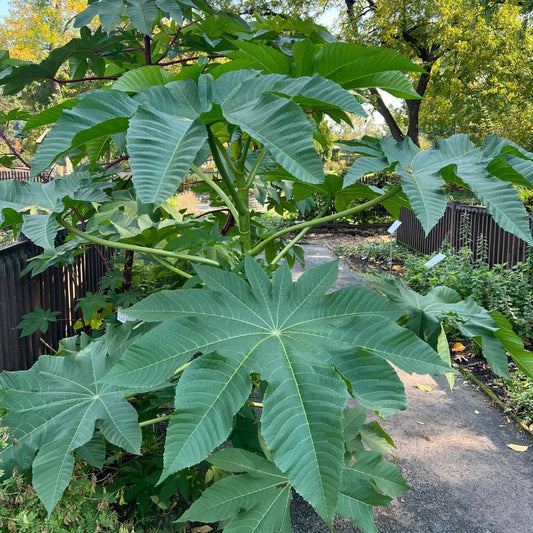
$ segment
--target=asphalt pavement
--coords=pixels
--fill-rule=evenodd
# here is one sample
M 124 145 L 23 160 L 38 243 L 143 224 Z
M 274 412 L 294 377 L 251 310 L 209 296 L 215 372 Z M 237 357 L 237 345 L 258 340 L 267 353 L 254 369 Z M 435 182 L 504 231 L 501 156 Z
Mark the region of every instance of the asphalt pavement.
M 396 444 L 395 456 L 399 467 L 412 489 L 395 499 L 389 507 L 376 510 L 375 515 L 379 533 L 533 533 L 533 439 L 526 433 L 518 429 L 479 391 L 459 375 L 452 391 L 443 377 L 422 376 L 400 372 L 408 397 L 409 407 L 407 411 L 395 414 L 382 424 Z M 294 533 L 327 533 L 328 528 L 307 504 L 296 496 L 292 509 Z M 325 245 L 305 245 L 306 268 L 336 258 Z M 342 261 L 337 287 L 366 283 L 352 274 Z M 360 531 L 346 519 L 335 522 L 335 532 L 354 533 Z M 508 448 L 508 443 L 530 447 L 524 452 L 518 452 Z

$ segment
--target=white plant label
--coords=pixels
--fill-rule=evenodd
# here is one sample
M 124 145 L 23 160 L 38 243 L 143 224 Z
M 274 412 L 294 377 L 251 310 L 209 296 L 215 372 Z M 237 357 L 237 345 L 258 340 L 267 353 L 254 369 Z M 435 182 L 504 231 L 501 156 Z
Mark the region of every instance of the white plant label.
M 399 227 L 402 223 L 401 221 L 397 220 L 387 229 L 388 233 L 392 234 L 396 232 Z
M 427 268 L 431 268 L 433 267 L 443 260 L 446 256 L 445 254 L 439 253 L 423 265 Z
M 122 323 L 131 322 L 133 322 L 137 320 L 127 315 L 123 310 L 119 308 L 117 312 L 117 320 Z

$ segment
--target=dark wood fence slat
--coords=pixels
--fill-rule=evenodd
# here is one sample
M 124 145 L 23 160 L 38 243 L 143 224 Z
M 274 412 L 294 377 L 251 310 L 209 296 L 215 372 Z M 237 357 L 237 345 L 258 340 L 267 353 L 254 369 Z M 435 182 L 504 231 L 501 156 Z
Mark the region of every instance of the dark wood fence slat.
M 28 273 L 21 278 L 20 273 L 25 267 L 29 259 L 42 251 L 30 242 L 21 242 L 0 249 L 0 370 L 21 370 L 29 368 L 39 356 L 50 351 L 38 338 L 42 337 L 52 347 L 57 348 L 59 340 L 75 333 L 72 328 L 74 320 L 65 320 L 75 317 L 74 307 L 77 300 L 89 291 L 94 292 L 98 290 L 99 279 L 105 271 L 102 259 L 91 246 L 85 253 L 76 258 L 74 265 L 60 268 L 51 268 L 32 278 Z M 35 306 L 61 312 L 58 322 L 50 324 L 49 330 L 44 334 L 38 333 L 24 338 L 20 338 L 20 330 L 16 328 L 25 313 L 32 312 Z M 110 260 L 112 254 L 111 249 L 103 249 L 104 256 Z
M 440 250 L 445 241 L 449 242 L 455 251 L 463 246 L 467 246 L 472 250 L 474 259 L 480 257 L 481 252 L 480 245 L 485 247 L 486 260 L 491 267 L 497 264 L 505 264 L 509 267 L 526 260 L 529 250 L 527 243 L 499 227 L 485 208 L 452 203 L 448 204 L 444 215 L 437 225 L 426 236 L 420 223 L 412 211 L 402 208 L 399 219 L 403 222 L 397 231 L 397 241 L 423 254 L 430 254 Z M 533 236 L 533 213 L 529 213 L 530 229 Z M 465 243 L 465 223 L 470 228 Z

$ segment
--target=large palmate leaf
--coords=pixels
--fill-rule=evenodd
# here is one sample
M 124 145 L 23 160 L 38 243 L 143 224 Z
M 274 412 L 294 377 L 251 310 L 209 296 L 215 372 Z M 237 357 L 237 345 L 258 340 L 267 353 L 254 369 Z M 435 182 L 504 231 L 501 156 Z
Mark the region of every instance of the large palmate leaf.
M 343 452 L 341 414 L 347 398 L 346 384 L 334 367 L 338 362 L 356 395 L 375 409 L 393 410 L 403 407 L 403 391 L 387 370 L 373 397 L 363 370 L 360 376 L 351 367 L 362 368 L 368 361 L 369 354 L 384 361 L 389 360 L 407 371 L 441 373 L 448 369 L 436 353 L 411 332 L 397 326 L 394 321 L 402 314 L 397 308 L 375 293 L 359 287 L 349 287 L 325 296 L 337 276 L 337 263 L 323 265 L 303 274 L 294 286 L 286 265 L 275 273 L 272 282 L 253 259 L 246 258 L 246 272 L 250 285 L 237 275 L 209 268 L 197 268 L 207 288 L 161 292 L 151 296 L 128 309 L 128 315 L 136 319 L 162 323 L 130 346 L 105 379 L 111 383 L 155 385 L 167 379 L 178 370 L 183 371 L 176 390 L 176 410 L 170 421 L 165 453 L 165 475 L 197 463 L 226 439 L 231 429 L 233 417 L 250 394 L 249 374 L 258 372 L 267 383 L 262 416 L 262 433 L 276 463 L 295 487 L 327 521 L 332 519 L 337 503 Z M 188 363 L 192 356 L 199 353 L 203 355 Z M 370 365 L 384 367 L 376 359 Z M 381 394 L 384 405 L 378 405 Z
M 139 197 L 142 202 L 160 204 L 173 195 L 186 176 L 197 155 L 207 139 L 207 131 L 202 122 L 198 119 L 194 121 L 149 109 L 140 109 L 132 119 L 127 135 L 127 139 L 134 184 Z
M 381 275 L 367 278 L 373 286 L 383 293 L 403 309 L 408 317 L 406 327 L 416 333 L 419 337 L 427 339 L 436 348 L 441 330 L 441 322 L 448 321 L 455 325 L 461 333 L 467 337 L 475 340 L 481 347 L 486 358 L 494 372 L 505 377 L 509 377 L 508 364 L 505 345 L 500 340 L 498 332 L 501 327 L 493 318 L 490 312 L 481 307 L 470 297 L 464 300 L 452 289 L 442 286 L 431 289 L 426 295 L 422 295 L 406 287 L 401 279 L 393 276 Z
M 4 210 L 18 212 L 16 213 L 62 212 L 64 208 L 63 200 L 68 197 L 74 200 L 99 202 L 107 200 L 107 196 L 100 183 L 92 181 L 85 170 L 81 169 L 63 178 L 58 178 L 48 183 L 32 182 L 24 182 L 13 180 L 0 181 L 0 224 L 4 219 Z M 48 240 L 51 234 L 45 233 Z M 34 225 L 33 230 L 40 231 Z M 22 219 L 21 213 L 17 218 Z
M 133 115 L 137 107 L 135 101 L 122 91 L 104 90 L 96 90 L 88 93 L 84 96 L 78 105 L 71 109 L 66 109 L 47 135 L 44 141 L 39 147 L 32 161 L 31 175 L 35 176 L 46 168 L 60 157 L 72 149 L 83 145 L 96 137 L 109 136 L 126 130 L 129 118 Z
M 29 371 L 5 372 L 0 375 L 0 399 L 2 407 L 8 411 L 2 421 L 13 438 L 13 443 L 0 451 L 0 459 L 3 469 L 10 471 L 16 467 L 21 471 L 33 466 L 33 485 L 48 511 L 52 511 L 70 480 L 74 463 L 73 451 L 92 440 L 95 428 L 99 429 L 107 440 L 134 454 L 140 453 L 141 434 L 135 409 L 124 399 L 125 391 L 133 392 L 127 387 L 98 383 L 107 370 L 106 346 L 101 341 L 92 343 L 78 354 L 76 358 L 41 356 Z
M 246 533 L 290 533 L 290 515 L 291 485 L 287 478 L 274 464 L 262 457 L 241 449 L 225 449 L 212 454 L 207 460 L 215 467 L 239 476 L 234 475 L 224 478 L 208 488 L 196 502 L 181 516 L 179 521 L 192 521 L 209 522 L 226 521 L 223 531 L 227 533 L 235 532 Z M 350 518 L 365 531 L 377 532 L 373 518 L 372 505 L 388 505 L 392 498 L 410 489 L 395 466 L 389 463 L 378 453 L 362 451 L 357 454 L 354 464 L 342 472 L 343 480 L 338 512 L 343 517 Z M 377 493 L 376 486 L 382 493 Z
M 398 143 L 390 139 L 381 139 L 380 152 L 370 153 L 366 150 L 359 151 L 363 156 L 355 162 L 355 169 L 348 171 L 350 183 L 359 178 L 364 173 L 374 172 L 385 166 L 384 157 L 391 165 L 391 170 L 401 176 L 402 187 L 415 213 L 426 233 L 430 231 L 444 214 L 447 200 L 442 187 L 446 181 L 469 188 L 484 204 L 498 225 L 529 243 L 533 245 L 533 239 L 530 232 L 528 215 L 513 185 L 530 183 L 528 177 L 531 167 L 526 156 L 508 142 L 492 135 L 484 145 L 478 147 L 470 141 L 466 135 L 460 134 L 438 141 L 434 147 L 423 151 L 406 141 Z M 354 146 L 353 150 L 357 152 L 359 147 Z
M 180 521 L 214 522 L 231 519 L 223 529 L 225 533 L 237 532 L 246 533 L 272 532 L 291 533 L 290 518 L 291 486 L 288 480 L 276 466 L 262 457 L 240 449 L 226 449 L 218 452 L 209 457 L 209 462 L 220 469 L 240 475 L 226 477 L 209 487 L 197 501 L 180 517 Z

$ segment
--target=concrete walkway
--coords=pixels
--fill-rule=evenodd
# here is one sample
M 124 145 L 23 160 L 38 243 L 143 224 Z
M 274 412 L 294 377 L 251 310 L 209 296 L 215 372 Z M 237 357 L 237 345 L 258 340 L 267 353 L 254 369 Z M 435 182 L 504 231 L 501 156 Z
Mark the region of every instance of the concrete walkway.
M 484 395 L 458 376 L 454 390 L 450 391 L 445 378 L 413 375 L 401 373 L 409 401 L 409 409 L 390 418 L 383 426 L 395 441 L 398 466 L 412 488 L 410 492 L 403 494 L 388 507 L 376 511 L 376 521 L 380 533 L 533 533 L 533 439 L 507 421 L 502 413 L 491 405 Z M 293 528 L 296 533 L 327 533 L 327 527 L 303 501 L 297 499 L 293 507 Z M 326 246 L 310 245 L 304 247 L 306 251 L 307 267 L 335 258 Z M 338 286 L 364 282 L 352 274 L 343 264 Z M 360 531 L 347 521 L 338 521 L 335 526 L 335 532 L 353 533 Z M 514 452 L 506 444 L 517 444 L 530 446 L 525 453 Z M 430 392 L 419 389 L 418 384 L 432 388 Z

